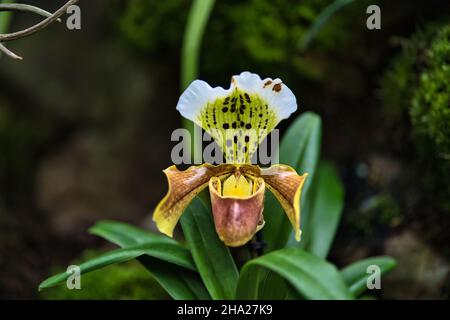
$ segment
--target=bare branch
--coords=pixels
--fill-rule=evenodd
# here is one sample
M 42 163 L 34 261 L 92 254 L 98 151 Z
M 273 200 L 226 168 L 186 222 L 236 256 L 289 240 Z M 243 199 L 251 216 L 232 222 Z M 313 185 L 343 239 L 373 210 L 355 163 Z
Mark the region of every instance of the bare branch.
M 50 17 L 52 14 L 49 12 L 38 7 L 32 5 L 24 4 L 0 4 L 0 12 L 5 11 L 18 11 L 34 13 L 45 17 Z M 59 22 L 63 21 L 60 19 L 58 19 L 58 23 Z
M 23 60 L 23 58 L 17 55 L 13 52 L 11 51 L 7 48 L 0 42 L 0 51 L 4 53 L 8 56 L 14 59 L 19 60 Z
M 45 28 L 66 13 L 66 9 L 78 2 L 80 0 L 70 0 L 63 6 L 50 16 L 44 20 L 36 24 L 31 27 L 17 32 L 5 34 L 0 34 L 0 42 L 15 40 L 23 38 L 33 34 Z

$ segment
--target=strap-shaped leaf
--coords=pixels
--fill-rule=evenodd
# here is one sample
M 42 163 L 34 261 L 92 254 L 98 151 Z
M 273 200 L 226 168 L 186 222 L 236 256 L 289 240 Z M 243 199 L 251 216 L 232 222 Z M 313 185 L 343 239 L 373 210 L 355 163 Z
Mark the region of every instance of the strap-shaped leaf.
M 147 256 L 143 256 L 138 259 L 150 272 L 158 282 L 170 295 L 173 299 L 180 300 L 199 300 L 211 299 L 200 278 L 199 274 L 165 261 Z M 165 242 L 178 244 L 178 242 L 166 236 L 158 234 L 151 233 L 124 223 L 112 221 L 102 221 L 91 227 L 90 232 L 122 247 L 135 245 L 140 243 L 157 242 Z
M 98 222 L 92 227 L 89 230 L 90 233 L 103 238 L 119 246 L 123 247 L 145 243 L 167 243 L 177 245 L 183 247 L 180 243 L 173 239 L 163 235 L 149 232 L 133 226 L 122 222 L 105 220 Z
M 287 131 L 281 142 L 279 159 L 280 163 L 288 165 L 294 168 L 298 174 L 309 173 L 302 191 L 301 202 L 301 229 L 308 225 L 308 219 L 309 209 L 307 203 L 309 200 L 310 187 L 313 180 L 320 153 L 321 137 L 321 120 L 319 116 L 311 112 L 306 112 L 294 121 Z M 265 217 L 266 223 L 263 230 L 264 234 L 264 239 L 268 244 L 268 251 L 283 248 L 292 234 L 290 223 L 274 197 L 268 194 L 265 203 Z M 303 234 L 309 230 L 302 230 Z
M 87 273 L 116 263 L 124 262 L 146 255 L 166 261 L 188 269 L 193 271 L 197 270 L 196 269 L 188 250 L 177 245 L 161 243 L 147 243 L 114 250 L 79 265 L 81 274 Z M 39 289 L 50 287 L 65 281 L 70 275 L 69 273 L 63 272 L 47 279 L 39 285 Z
M 300 247 L 322 258 L 326 258 L 334 239 L 341 217 L 344 199 L 344 188 L 333 166 L 329 163 L 325 162 L 321 162 L 316 171 L 315 179 L 310 190 L 310 194 L 308 206 L 309 224 L 304 226 L 305 230 Z
M 317 35 L 323 27 L 335 14 L 343 8 L 350 4 L 356 0 L 335 0 L 322 11 L 315 19 L 312 25 L 307 31 L 299 43 L 302 50 L 306 50 L 311 42 Z
M 181 89 L 185 90 L 191 82 L 198 78 L 199 68 L 198 66 L 200 57 L 202 39 L 210 16 L 212 12 L 215 2 L 215 0 L 196 0 L 192 2 L 183 39 L 181 58 Z M 190 137 L 195 137 L 196 124 L 182 117 L 182 126 L 190 132 Z M 191 158 L 199 154 L 202 155 L 201 143 L 199 143 L 197 139 L 191 138 L 192 148 L 188 151 L 192 152 Z
M 142 256 L 137 260 L 140 262 L 147 268 L 157 281 L 174 300 L 210 300 L 211 298 L 204 285 L 198 273 L 186 269 L 159 259 L 156 259 L 149 256 Z
M 261 274 L 262 280 L 260 283 L 258 293 L 258 299 L 263 300 L 284 300 L 288 298 L 288 290 L 289 284 L 285 280 L 285 279 L 276 273 L 267 269 L 259 268 L 257 273 Z
M 363 292 L 367 290 L 367 280 L 371 273 L 368 273 L 368 267 L 372 265 L 378 266 L 380 269 L 380 276 L 390 271 L 396 266 L 396 262 L 393 258 L 386 256 L 380 256 L 378 257 L 373 257 L 358 261 L 349 265 L 341 270 L 341 273 L 351 292 L 356 296 L 360 296 Z
M 208 291 L 213 299 L 233 299 L 238 279 L 238 271 L 233 259 L 228 249 L 219 238 L 216 232 L 211 212 L 204 205 L 199 198 L 195 198 L 181 218 L 181 223 L 184 234 L 193 256 L 198 271 Z
M 308 253 L 300 248 L 291 247 L 271 252 L 263 256 L 248 262 L 242 269 L 236 293 L 236 299 L 259 299 L 260 283 L 256 277 L 259 268 L 263 268 L 274 272 L 285 279 L 302 297 L 309 299 L 352 299 L 353 297 L 346 285 L 341 275 L 335 266 L 318 257 Z

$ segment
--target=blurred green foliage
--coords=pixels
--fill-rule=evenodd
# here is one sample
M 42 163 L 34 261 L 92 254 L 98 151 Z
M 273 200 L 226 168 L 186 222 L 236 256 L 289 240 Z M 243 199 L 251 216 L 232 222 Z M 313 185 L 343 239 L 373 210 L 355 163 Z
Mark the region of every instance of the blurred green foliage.
M 42 299 L 60 300 L 73 299 L 103 299 L 107 300 L 118 299 L 143 299 L 141 300 L 170 299 L 167 294 L 141 264 L 137 260 L 113 265 L 87 274 L 83 274 L 81 278 L 81 290 L 70 290 L 64 285 L 48 289 L 39 293 Z M 88 250 L 83 253 L 81 258 L 74 263 L 75 265 L 99 255 L 100 252 L 93 250 Z
M 298 74 L 307 74 L 313 72 L 306 66 L 307 62 L 303 59 L 299 47 L 299 42 L 320 12 L 333 1 L 320 1 L 308 0 L 297 2 L 286 0 L 243 0 L 239 1 L 217 1 L 214 8 L 203 42 L 203 46 L 208 49 L 202 51 L 202 71 L 211 74 L 229 74 L 231 69 L 237 71 L 252 68 L 269 72 L 275 69 L 292 70 Z M 119 22 L 119 27 L 123 36 L 136 48 L 154 56 L 166 54 L 165 48 L 176 53 L 181 47 L 183 30 L 186 23 L 190 2 L 181 0 L 169 1 L 153 1 L 138 0 L 127 2 L 124 8 L 124 12 Z M 334 43 L 339 40 L 331 37 L 326 37 L 322 44 L 327 46 L 327 41 Z M 217 63 L 217 57 L 220 57 L 220 64 Z
M 164 49 L 181 47 L 182 32 L 187 18 L 190 2 L 183 0 L 161 1 L 133 0 L 135 1 L 127 1 L 126 9 L 119 22 L 120 29 L 125 37 L 133 44 L 146 51 L 155 53 L 160 51 L 165 53 Z M 160 28 L 163 24 L 164 28 Z
M 398 204 L 392 196 L 388 194 L 377 194 L 365 200 L 354 214 L 348 215 L 348 224 L 358 233 L 367 237 L 375 237 L 378 229 L 385 227 L 383 226 L 394 227 L 400 225 L 404 218 Z
M 9 12 L 7 12 L 0 15 L 0 33 L 6 33 L 8 30 L 9 25 L 11 18 L 11 13 Z M 0 0 L 0 3 L 3 4 L 13 3 L 13 1 L 11 0 Z M 0 55 L 1 57 L 1 52 Z

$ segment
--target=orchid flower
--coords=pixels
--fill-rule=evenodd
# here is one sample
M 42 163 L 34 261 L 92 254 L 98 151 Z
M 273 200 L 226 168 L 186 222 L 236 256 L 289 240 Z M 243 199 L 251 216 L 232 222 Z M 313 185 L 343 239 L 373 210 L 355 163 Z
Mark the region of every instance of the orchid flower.
M 290 89 L 279 79 L 268 78 L 263 80 L 256 74 L 243 71 L 240 75 L 232 77 L 230 89 L 219 87 L 212 88 L 206 82 L 199 80 L 193 81 L 180 97 L 177 107 L 182 116 L 194 122 L 210 134 L 223 151 L 225 163 L 217 165 L 205 164 L 190 167 L 186 170 L 180 171 L 174 165 L 164 170 L 168 182 L 169 191 L 154 210 L 153 218 L 159 231 L 171 237 L 174 229 L 184 210 L 195 196 L 209 185 L 209 189 L 215 228 L 218 236 L 228 246 L 241 246 L 248 242 L 264 225 L 263 208 L 266 187 L 273 193 L 286 213 L 294 229 L 296 241 L 300 241 L 300 200 L 301 192 L 307 173 L 301 176 L 292 168 L 286 165 L 279 164 L 266 168 L 251 164 L 251 160 L 259 145 L 281 120 L 288 118 L 297 108 L 296 98 Z

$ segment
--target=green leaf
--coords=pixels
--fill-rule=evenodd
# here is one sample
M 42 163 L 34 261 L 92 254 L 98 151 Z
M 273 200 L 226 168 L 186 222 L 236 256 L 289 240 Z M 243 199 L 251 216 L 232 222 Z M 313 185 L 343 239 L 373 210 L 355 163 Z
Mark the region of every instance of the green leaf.
M 211 210 L 208 210 L 199 198 L 195 198 L 186 210 L 181 218 L 181 223 L 184 234 L 201 277 L 208 291 L 213 299 L 233 299 L 238 279 L 238 271 L 229 250 L 219 238 L 215 230 Z
M 167 262 L 147 256 L 143 256 L 137 259 L 141 263 L 147 268 L 157 281 L 170 295 L 174 300 L 209 300 L 211 298 L 204 285 L 198 273 L 186 269 Z
M 147 256 L 143 256 L 138 259 L 154 277 L 163 288 L 170 294 L 173 299 L 180 300 L 196 300 L 200 299 L 205 300 L 210 298 L 209 294 L 204 286 L 198 273 L 190 271 L 182 267 L 157 259 Z M 165 236 L 148 232 L 124 223 L 112 221 L 101 221 L 91 228 L 90 232 L 122 247 L 132 246 L 140 243 L 157 242 L 162 242 L 177 243 L 176 241 Z
M 316 36 L 322 28 L 329 20 L 332 17 L 339 11 L 356 0 L 336 0 L 325 8 L 315 20 L 313 24 L 309 29 L 301 40 L 300 47 L 302 50 L 306 50 L 311 42 Z
M 326 258 L 334 239 L 341 217 L 344 200 L 344 188 L 338 176 L 334 167 L 329 163 L 325 162 L 321 162 L 318 167 L 316 173 L 311 189 L 310 204 L 308 208 L 309 224 L 303 227 L 305 231 L 303 234 L 302 240 L 300 244 L 302 248 L 322 258 Z
M 181 80 L 182 90 L 186 89 L 189 84 L 198 77 L 198 67 L 201 45 L 204 33 L 211 13 L 214 6 L 215 0 L 194 0 L 191 6 L 185 31 L 183 40 L 182 53 L 182 59 L 181 64 L 182 68 L 181 73 Z
M 89 230 L 90 233 L 101 237 L 111 242 L 123 247 L 145 243 L 151 243 L 156 242 L 167 243 L 182 246 L 179 242 L 161 234 L 157 234 L 149 232 L 122 222 L 105 220 L 98 222 L 92 227 Z
M 291 247 L 271 252 L 261 257 L 252 260 L 245 264 L 242 269 L 236 293 L 236 299 L 259 299 L 260 288 L 261 283 L 257 277 L 259 267 L 263 268 L 274 272 L 285 279 L 302 297 L 309 299 L 353 299 L 352 295 L 348 289 L 341 275 L 335 266 L 318 257 L 314 256 L 299 248 Z
M 198 78 L 200 53 L 201 45 L 203 37 L 209 18 L 214 6 L 215 0 L 194 0 L 191 6 L 184 35 L 181 57 L 181 89 L 185 90 L 191 82 Z M 191 137 L 195 137 L 194 132 L 194 123 L 188 120 L 183 118 L 183 127 L 189 130 Z M 201 147 L 196 139 L 191 140 L 193 147 L 193 151 L 201 154 Z
M 258 299 L 263 300 L 285 300 L 288 295 L 288 285 L 283 277 L 274 272 L 267 269 L 262 268 L 258 268 L 256 272 L 260 278 L 255 281 L 261 281 L 258 290 Z
M 12 14 L 12 12 L 6 12 L 4 13 L 0 13 L 0 33 L 6 33 L 8 29 Z M 0 4 L 7 4 L 15 2 L 12 0 L 0 0 Z M 0 54 L 1 56 L 1 51 Z
M 306 172 L 309 174 L 302 191 L 301 207 L 302 209 L 301 215 L 302 227 L 308 224 L 308 211 L 307 204 L 310 198 L 309 192 L 314 176 L 320 153 L 321 137 L 321 120 L 319 116 L 311 112 L 306 112 L 297 118 L 287 131 L 281 142 L 279 159 L 280 163 L 292 166 L 300 175 Z M 284 247 L 291 236 L 293 237 L 292 227 L 286 215 L 274 196 L 268 195 L 265 201 L 265 216 L 266 224 L 263 230 L 264 234 L 264 240 L 267 242 L 269 251 Z
M 360 295 L 367 290 L 367 278 L 371 275 L 367 273 L 367 268 L 372 265 L 375 265 L 379 267 L 382 275 L 390 271 L 396 266 L 396 262 L 393 258 L 386 256 L 381 256 L 377 257 L 373 257 L 358 261 L 354 263 L 349 265 L 341 270 L 341 273 L 351 292 L 356 296 Z
M 146 255 L 166 261 L 188 269 L 194 271 L 196 270 L 190 254 L 188 250 L 177 245 L 162 243 L 145 243 L 114 250 L 81 264 L 80 267 L 81 274 L 87 273 L 107 266 L 113 264 L 127 261 Z M 60 283 L 66 280 L 70 274 L 64 272 L 49 278 L 40 284 L 39 289 L 50 287 Z
M 313 173 L 317 165 L 318 158 L 320 153 L 321 135 L 322 126 L 320 116 L 312 112 L 306 112 L 299 116 L 288 129 L 281 143 L 280 150 L 280 161 L 296 168 L 303 172 Z
M 264 268 L 256 268 L 253 273 L 252 277 L 254 277 L 253 283 L 258 283 L 258 292 L 257 294 L 258 300 L 297 300 L 302 299 L 302 296 L 293 288 L 291 284 L 286 281 L 283 277 L 276 273 L 268 269 Z

